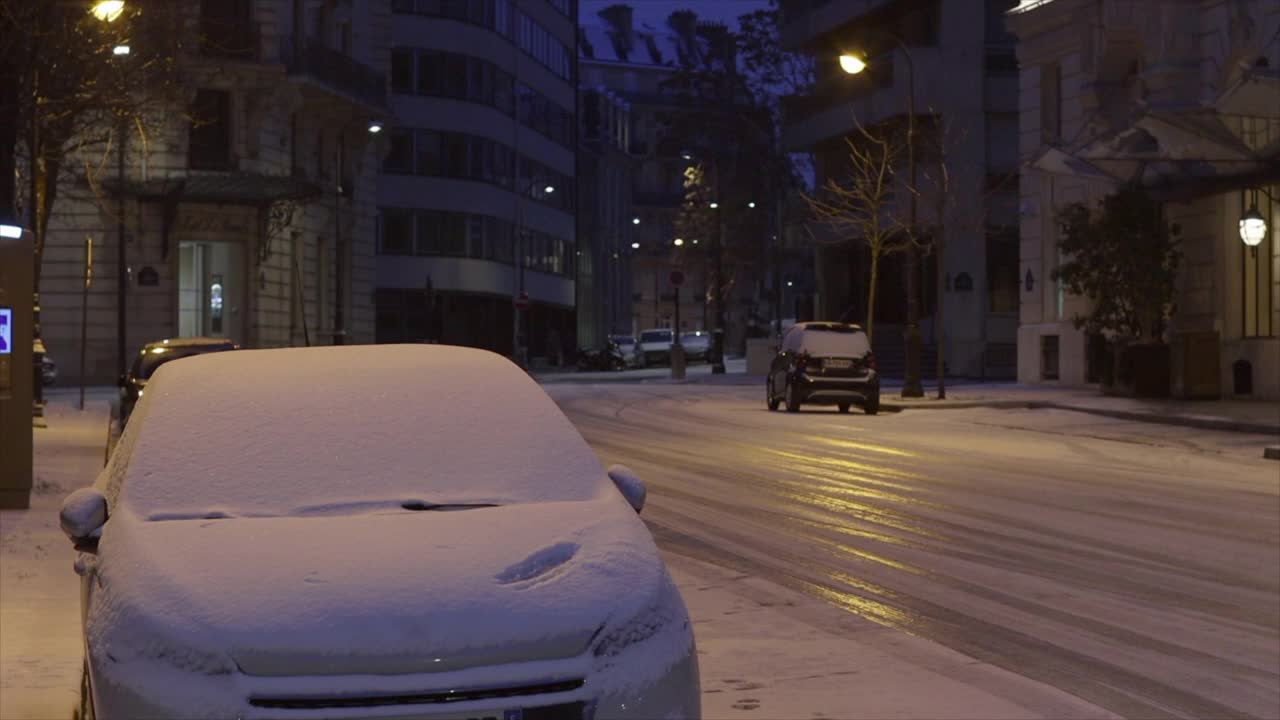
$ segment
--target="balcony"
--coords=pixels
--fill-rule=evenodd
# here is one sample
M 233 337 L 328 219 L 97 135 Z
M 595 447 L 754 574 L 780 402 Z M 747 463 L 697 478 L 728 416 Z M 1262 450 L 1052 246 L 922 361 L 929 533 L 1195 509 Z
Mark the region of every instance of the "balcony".
M 289 75 L 307 78 L 343 97 L 378 108 L 384 108 L 388 105 L 385 75 L 339 51 L 326 47 L 313 39 L 284 35 L 281 39 L 281 59 Z
M 638 191 L 633 194 L 633 204 L 638 207 L 680 208 L 683 204 L 685 197 L 683 191 L 671 192 L 644 192 Z
M 908 89 L 911 83 L 905 53 L 898 49 L 873 58 L 864 72 L 857 75 L 835 75 L 808 95 L 790 96 L 783 99 L 783 147 L 789 151 L 807 150 L 826 140 L 843 136 L 854 128 L 854 117 L 864 125 L 873 125 L 908 112 Z M 941 53 L 937 48 L 919 47 L 910 51 L 914 64 L 915 108 L 917 113 L 927 112 L 929 99 L 938 97 L 938 79 L 944 75 L 941 71 Z
M 263 60 L 261 37 L 258 25 L 247 21 L 226 22 L 213 18 L 201 18 L 200 54 L 206 57 L 228 60 L 238 60 L 248 62 L 257 62 Z

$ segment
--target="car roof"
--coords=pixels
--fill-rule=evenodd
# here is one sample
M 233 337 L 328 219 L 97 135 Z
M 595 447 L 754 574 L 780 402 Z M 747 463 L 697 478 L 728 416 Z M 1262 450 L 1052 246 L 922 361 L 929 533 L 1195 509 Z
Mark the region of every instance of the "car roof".
M 804 330 L 834 330 L 832 329 L 846 330 L 863 331 L 862 326 L 858 324 L 829 321 L 808 321 L 801 323 L 797 323 L 794 327 Z
M 214 346 L 222 346 L 235 345 L 234 341 L 228 338 L 195 336 L 193 337 L 183 337 L 162 339 L 147 343 L 144 347 L 144 351 L 149 348 L 158 347 L 191 347 Z
M 206 353 L 162 365 L 151 379 L 122 440 L 125 492 L 132 507 L 145 516 L 243 500 L 264 513 L 288 513 L 290 508 L 363 498 L 500 504 L 593 497 L 607 480 L 591 449 L 540 386 L 508 359 L 485 350 L 441 345 L 405 344 L 332 346 Z

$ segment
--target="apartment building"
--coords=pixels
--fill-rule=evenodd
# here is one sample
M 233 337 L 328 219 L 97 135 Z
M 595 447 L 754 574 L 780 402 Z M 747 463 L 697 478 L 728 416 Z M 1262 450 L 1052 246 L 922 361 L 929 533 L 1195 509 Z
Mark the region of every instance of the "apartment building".
M 1089 299 L 1070 295 L 1050 277 L 1060 260 L 1056 211 L 1072 202 L 1094 203 L 1123 184 L 1140 183 L 1165 203 L 1166 220 L 1180 226 L 1182 255 L 1175 310 L 1166 333 L 1173 352 L 1171 392 L 1182 397 L 1280 398 L 1280 245 L 1274 240 L 1280 210 L 1280 5 L 1268 2 L 1141 0 L 1024 0 L 1008 17 L 1009 27 L 1017 34 L 1021 93 L 1019 151 L 1026 168 L 1021 189 L 1021 275 L 1018 380 L 1080 387 L 1101 380 L 1104 343 L 1075 329 L 1071 318 L 1088 311 Z M 1242 242 L 1241 219 L 1252 210 L 1268 227 L 1255 247 Z
M 572 353 L 576 328 L 574 314 L 578 248 L 576 230 L 576 68 L 574 60 L 577 3 L 572 0 L 471 0 L 464 2 L 393 0 L 390 34 L 390 102 L 394 117 L 378 183 L 377 342 L 437 342 L 486 348 L 506 355 L 529 359 L 560 359 Z M 529 309 L 517 311 L 516 299 L 525 294 Z
M 921 191 L 916 227 L 924 234 L 940 235 L 945 244 L 941 266 L 936 255 L 925 254 L 918 265 L 917 286 L 921 303 L 920 330 L 927 354 L 941 344 L 950 374 L 973 377 L 1013 377 L 1018 311 L 1017 187 L 1018 79 L 1012 37 L 1003 26 L 1003 13 L 1013 6 L 1012 0 L 960 2 L 935 0 L 783 0 L 782 47 L 811 54 L 815 61 L 816 84 L 811 93 L 785 99 L 783 143 L 787 150 L 814 152 L 817 186 L 847 174 L 847 138 L 857 137 L 857 126 L 880 129 L 914 127 L 914 150 Z M 817 319 L 866 318 L 869 273 L 869 254 L 856 238 L 835 237 L 814 226 Z M 876 348 L 886 365 L 901 363 L 907 295 L 902 256 L 888 256 L 881 261 L 876 302 Z M 865 71 L 851 75 L 841 66 L 840 55 L 855 54 L 865 61 Z M 939 201 L 937 167 L 945 161 L 950 183 Z M 939 271 L 945 328 L 934 323 Z M 901 167 L 895 196 L 907 198 L 907 167 Z M 906 222 L 907 202 L 898 202 L 890 210 Z
M 116 148 L 124 142 L 123 162 L 88 162 L 78 156 L 51 221 L 42 265 L 41 322 L 45 345 L 67 379 L 79 376 L 83 328 L 86 381 L 111 383 L 144 343 L 165 337 L 204 335 L 230 338 L 248 348 L 373 341 L 374 240 L 376 159 L 386 106 L 389 0 L 357 4 L 314 0 L 243 0 L 193 4 L 183 75 L 190 104 L 173 108 L 158 127 L 101 128 Z

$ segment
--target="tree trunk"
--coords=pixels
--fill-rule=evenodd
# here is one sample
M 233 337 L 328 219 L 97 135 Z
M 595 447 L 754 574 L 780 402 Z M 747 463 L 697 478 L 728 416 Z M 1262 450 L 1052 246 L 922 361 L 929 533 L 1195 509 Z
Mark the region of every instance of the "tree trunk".
M 865 329 L 869 345 L 873 339 L 875 301 L 878 278 L 878 266 L 880 257 L 880 253 L 873 250 L 870 254 L 870 276 L 868 284 L 867 316 Z

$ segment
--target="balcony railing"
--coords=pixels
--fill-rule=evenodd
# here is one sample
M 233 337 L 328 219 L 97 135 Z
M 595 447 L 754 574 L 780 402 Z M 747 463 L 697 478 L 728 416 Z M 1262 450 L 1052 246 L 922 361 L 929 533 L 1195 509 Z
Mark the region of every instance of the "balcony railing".
M 320 84 L 354 99 L 380 107 L 386 107 L 387 96 L 385 75 L 357 61 L 339 51 L 326 47 L 313 39 L 293 36 L 282 36 L 281 41 L 282 61 L 291 75 L 303 75 L 311 78 Z
M 201 23 L 200 52 L 204 56 L 253 62 L 262 60 L 260 31 L 258 25 L 247 21 L 230 23 L 216 19 L 204 18 Z

